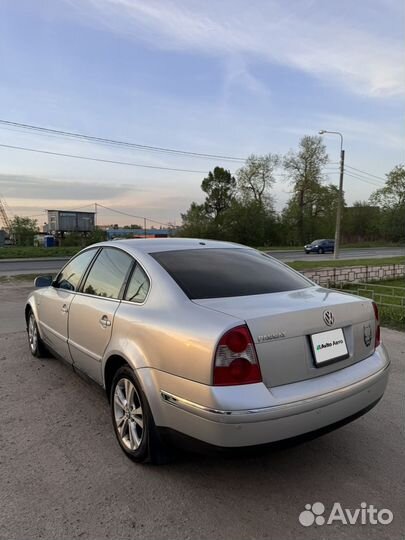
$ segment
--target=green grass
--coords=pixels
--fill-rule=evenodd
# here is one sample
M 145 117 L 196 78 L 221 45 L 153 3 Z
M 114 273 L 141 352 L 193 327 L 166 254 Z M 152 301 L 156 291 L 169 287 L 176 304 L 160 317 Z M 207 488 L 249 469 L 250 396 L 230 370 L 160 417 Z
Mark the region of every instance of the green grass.
M 374 300 L 379 308 L 380 318 L 382 326 L 388 326 L 400 330 L 404 330 L 405 326 L 405 278 L 398 278 L 400 279 L 386 280 L 359 284 L 355 283 L 345 284 L 342 290 L 360 295 Z
M 0 259 L 19 258 L 55 257 L 71 257 L 83 248 L 77 246 L 69 247 L 62 247 L 46 248 L 40 247 L 29 246 L 25 247 L 12 247 L 0 248 Z
M 303 270 L 325 268 L 360 266 L 378 266 L 392 264 L 405 264 L 405 257 L 398 256 L 396 257 L 361 259 L 354 259 L 322 260 L 313 259 L 308 261 L 295 261 L 287 263 L 288 265 L 297 270 Z

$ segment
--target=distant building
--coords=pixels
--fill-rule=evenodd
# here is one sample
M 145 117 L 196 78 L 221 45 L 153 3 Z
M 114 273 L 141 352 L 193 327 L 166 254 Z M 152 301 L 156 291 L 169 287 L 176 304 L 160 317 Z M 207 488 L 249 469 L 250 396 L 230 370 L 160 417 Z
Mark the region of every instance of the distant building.
M 48 218 L 48 233 L 64 236 L 64 233 L 87 233 L 92 232 L 95 228 L 95 212 L 83 212 L 60 210 L 47 210 Z

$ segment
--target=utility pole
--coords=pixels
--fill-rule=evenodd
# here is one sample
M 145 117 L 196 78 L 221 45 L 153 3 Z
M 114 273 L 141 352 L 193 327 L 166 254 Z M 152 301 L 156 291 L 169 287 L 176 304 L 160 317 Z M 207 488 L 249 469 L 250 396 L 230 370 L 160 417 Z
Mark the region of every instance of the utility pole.
M 334 256 L 334 260 L 339 258 L 340 243 L 341 233 L 341 220 L 343 204 L 343 191 L 344 169 L 345 151 L 343 148 L 343 135 L 339 132 L 335 131 L 321 130 L 319 132 L 320 135 L 327 134 L 335 134 L 339 136 L 341 141 L 340 150 L 340 168 L 339 187 L 337 204 L 336 217 L 335 235 Z
M 144 216 L 144 236 L 146 239 L 147 235 L 146 223 L 146 219 Z
M 336 218 L 335 238 L 334 255 L 334 259 L 338 259 L 339 257 L 340 244 L 341 232 L 341 219 L 343 203 L 343 189 L 344 169 L 345 151 L 342 147 L 340 157 L 340 169 L 339 188 L 337 205 Z

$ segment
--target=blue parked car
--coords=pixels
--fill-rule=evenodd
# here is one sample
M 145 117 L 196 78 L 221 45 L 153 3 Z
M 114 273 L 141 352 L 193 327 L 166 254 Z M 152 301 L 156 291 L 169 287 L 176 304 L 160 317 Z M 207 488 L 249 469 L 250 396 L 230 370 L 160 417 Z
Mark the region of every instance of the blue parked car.
M 316 253 L 321 254 L 329 252 L 334 252 L 334 247 L 335 243 L 334 240 L 328 239 L 322 239 L 320 240 L 316 240 L 311 243 L 304 246 L 305 252 L 307 254 L 312 253 Z

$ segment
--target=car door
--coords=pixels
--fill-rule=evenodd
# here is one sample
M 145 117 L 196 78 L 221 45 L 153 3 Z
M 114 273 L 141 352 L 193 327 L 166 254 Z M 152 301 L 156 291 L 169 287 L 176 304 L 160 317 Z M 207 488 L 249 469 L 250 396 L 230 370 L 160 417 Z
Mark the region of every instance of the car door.
M 91 248 L 82 252 L 68 262 L 58 275 L 52 285 L 45 290 L 38 297 L 37 303 L 40 329 L 44 340 L 53 351 L 71 363 L 68 345 L 68 316 L 70 307 L 76 291 L 86 270 L 97 252 L 97 248 Z
M 74 366 L 98 382 L 102 382 L 101 362 L 105 351 L 111 338 L 115 313 L 120 303 L 120 299 L 134 261 L 130 255 L 118 248 L 105 247 L 100 252 L 82 284 L 80 292 L 76 294 L 71 304 L 69 315 L 69 329 L 68 344 Z

